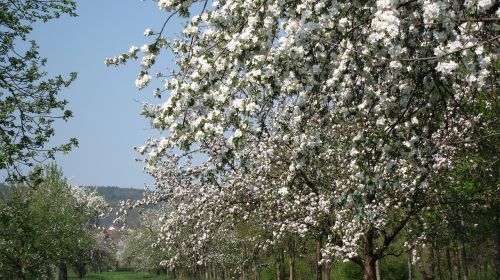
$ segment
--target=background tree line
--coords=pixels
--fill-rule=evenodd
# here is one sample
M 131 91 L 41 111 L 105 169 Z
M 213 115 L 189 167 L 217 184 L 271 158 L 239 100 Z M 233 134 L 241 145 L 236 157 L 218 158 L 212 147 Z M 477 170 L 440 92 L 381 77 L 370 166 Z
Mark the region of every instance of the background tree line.
M 39 171 L 31 173 L 28 183 L 20 183 L 2 188 L 0 195 L 0 274 L 2 279 L 23 279 L 37 277 L 67 279 L 68 267 L 74 267 L 82 278 L 86 274 L 87 265 L 101 266 L 105 256 L 111 253 L 111 244 L 104 239 L 103 228 L 99 227 L 99 220 L 107 214 L 108 210 L 107 204 L 102 197 L 87 189 L 71 187 L 56 165 L 41 166 Z

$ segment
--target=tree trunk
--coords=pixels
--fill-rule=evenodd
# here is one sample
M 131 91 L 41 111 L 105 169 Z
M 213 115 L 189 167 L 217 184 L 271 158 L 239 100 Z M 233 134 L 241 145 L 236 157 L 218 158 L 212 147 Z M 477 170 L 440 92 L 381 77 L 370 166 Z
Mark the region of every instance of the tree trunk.
M 372 256 L 365 256 L 363 262 L 364 280 L 376 280 L 376 259 Z
M 13 279 L 18 280 L 25 280 L 25 276 L 22 270 L 17 269 L 15 273 L 15 278 Z
M 483 273 L 484 271 L 484 275 L 483 279 L 487 279 L 488 275 L 488 262 L 485 262 L 483 267 L 484 267 Z M 497 280 L 500 278 L 496 278 Z
M 412 280 L 414 279 L 413 264 L 412 266 L 411 256 L 411 252 L 410 255 L 408 257 L 408 280 Z
M 451 280 L 453 279 L 453 275 L 451 259 L 450 252 L 449 248 L 446 248 L 446 257 L 447 263 L 448 275 L 448 279 Z
M 480 275 L 481 271 L 479 269 L 479 262 L 476 261 L 476 264 L 474 265 L 475 271 L 475 275 L 474 275 L 477 280 L 480 276 L 481 278 L 481 273 Z
M 366 254 L 363 260 L 362 259 L 364 274 L 364 280 L 375 280 L 376 278 L 376 264 L 377 258 L 375 257 L 374 250 L 374 233 L 373 229 L 368 229 L 370 230 L 366 231 L 363 237 L 364 247 Z
M 260 280 L 260 269 L 258 265 L 256 264 L 254 265 L 255 275 L 255 280 Z
M 443 278 L 442 270 L 441 265 L 441 254 L 439 250 L 439 248 L 436 243 L 435 255 L 436 265 L 437 275 L 436 273 L 437 279 L 438 279 L 442 280 Z
M 61 280 L 61 274 L 59 265 L 56 265 L 55 268 L 55 278 L 53 279 L 57 280 Z
M 316 280 L 322 280 L 322 266 L 320 263 L 322 259 L 322 255 L 321 251 L 322 247 L 322 236 L 320 235 L 316 240 L 316 262 L 315 266 L 316 270 Z
M 376 279 L 379 280 L 381 280 L 380 271 L 379 262 L 378 258 L 375 262 L 376 275 Z
M 323 266 L 324 270 L 323 275 L 323 280 L 330 280 L 331 275 L 331 271 L 332 269 L 334 264 L 333 261 L 331 262 L 325 263 Z
M 23 266 L 21 262 L 21 260 L 17 259 L 16 264 L 16 271 L 14 273 L 14 279 L 17 280 L 23 280 L 25 279 L 25 275 Z
M 499 226 L 497 226 L 494 233 L 495 251 L 494 265 L 495 273 L 495 279 L 500 279 L 500 230 Z M 497 224 L 500 224 L 499 218 L 497 216 Z
M 460 246 L 461 264 L 463 272 L 463 280 L 468 280 L 469 278 L 469 272 L 467 258 L 464 241 L 462 241 Z
M 289 280 L 296 280 L 296 262 L 295 255 L 292 251 L 290 254 L 290 258 L 289 269 L 290 269 L 289 274 Z
M 278 267 L 277 272 L 277 280 L 285 280 L 285 269 L 284 256 L 283 251 L 279 251 L 277 255 L 277 263 Z
M 430 244 L 429 249 L 430 250 L 429 255 L 429 268 L 430 276 L 429 274 L 430 279 L 435 279 L 436 275 L 435 255 L 434 248 L 433 244 Z
M 57 266 L 56 275 L 56 279 L 61 280 L 68 280 L 68 274 L 67 267 L 65 263 L 59 263 Z
M 82 279 L 85 277 L 86 273 L 85 266 L 84 264 L 80 264 L 78 267 L 78 276 L 81 280 Z
M 458 254 L 455 249 L 453 251 L 453 255 L 454 259 L 453 266 L 455 274 L 455 278 L 458 280 L 460 280 L 462 278 L 460 265 L 459 263 L 459 259 Z M 456 244 L 454 247 L 456 248 Z
M 241 271 L 241 280 L 246 280 L 246 277 L 245 268 L 243 264 L 242 263 L 240 267 Z

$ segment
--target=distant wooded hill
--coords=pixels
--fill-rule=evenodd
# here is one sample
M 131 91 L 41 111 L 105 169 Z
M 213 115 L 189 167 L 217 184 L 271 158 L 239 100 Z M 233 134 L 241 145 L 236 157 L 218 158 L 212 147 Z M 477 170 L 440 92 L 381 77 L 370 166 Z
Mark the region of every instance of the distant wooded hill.
M 113 186 L 85 186 L 86 188 L 95 189 L 100 195 L 104 197 L 107 202 L 112 206 L 118 206 L 120 201 L 129 200 L 137 200 L 143 198 L 143 190 L 141 189 L 128 188 L 124 188 Z
M 143 189 L 124 188 L 113 186 L 83 186 L 86 188 L 95 189 L 99 195 L 103 196 L 106 201 L 112 208 L 110 215 L 105 218 L 101 221 L 102 225 L 107 227 L 113 224 L 113 222 L 119 209 L 119 205 L 120 201 L 131 200 L 138 200 L 143 198 Z M 138 209 L 134 209 L 128 213 L 126 220 L 127 224 L 132 225 L 138 219 L 140 210 Z M 0 182 L 0 198 L 8 193 L 8 186 Z
M 107 203 L 111 206 L 119 206 L 120 201 L 131 200 L 138 200 L 143 198 L 143 190 L 141 189 L 127 188 L 123 188 L 115 186 L 83 186 L 86 188 L 95 189 L 99 195 L 103 196 Z M 0 182 L 0 191 L 8 190 L 8 185 Z
M 143 189 L 124 188 L 113 186 L 84 186 L 84 187 L 96 190 L 99 195 L 103 196 L 106 201 L 112 208 L 110 215 L 103 219 L 101 222 L 103 226 L 108 227 L 113 224 L 113 222 L 117 216 L 116 214 L 119 210 L 120 201 L 133 200 L 138 200 L 143 198 Z M 126 223 L 129 225 L 133 225 L 137 220 L 140 213 L 140 209 L 135 209 L 128 212 L 126 219 Z

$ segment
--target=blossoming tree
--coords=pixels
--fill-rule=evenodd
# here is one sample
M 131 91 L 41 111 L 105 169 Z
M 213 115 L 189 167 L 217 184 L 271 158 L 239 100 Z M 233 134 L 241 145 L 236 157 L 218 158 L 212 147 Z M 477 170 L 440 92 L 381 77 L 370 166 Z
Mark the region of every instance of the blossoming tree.
M 107 59 L 107 64 L 121 64 L 142 54 L 140 73 L 135 85 L 141 90 L 152 81 L 152 68 L 161 52 L 171 52 L 176 58 L 177 67 L 168 75 L 155 75 L 165 81 L 165 88 L 154 93 L 168 92 L 167 100 L 159 104 L 146 104 L 145 111 L 153 126 L 164 132 L 164 137 L 152 140 L 137 150 L 146 155 L 146 170 L 157 179 L 155 200 L 177 201 L 181 204 L 197 203 L 202 214 L 188 217 L 197 221 L 198 228 L 190 235 L 197 240 L 206 239 L 224 221 L 258 216 L 263 228 L 273 233 L 269 239 L 271 243 L 290 234 L 301 236 L 311 233 L 317 237 L 320 257 L 327 261 L 336 258 L 349 259 L 363 266 L 365 279 L 375 279 L 375 262 L 383 256 L 405 227 L 426 205 L 425 196 L 441 194 L 435 183 L 441 171 L 453 167 L 454 158 L 464 146 L 475 144 L 475 139 L 491 135 L 478 135 L 479 117 L 467 109 L 482 94 L 494 95 L 497 86 L 496 53 L 498 46 L 498 4 L 493 1 L 399 0 L 355 1 L 258 1 L 195 1 L 159 0 L 159 8 L 170 13 L 164 27 L 173 15 L 189 18 L 180 38 L 171 41 L 160 31 L 147 30 L 145 34 L 154 40 L 140 48 L 132 47 L 128 53 Z M 177 215 L 191 215 L 180 211 Z

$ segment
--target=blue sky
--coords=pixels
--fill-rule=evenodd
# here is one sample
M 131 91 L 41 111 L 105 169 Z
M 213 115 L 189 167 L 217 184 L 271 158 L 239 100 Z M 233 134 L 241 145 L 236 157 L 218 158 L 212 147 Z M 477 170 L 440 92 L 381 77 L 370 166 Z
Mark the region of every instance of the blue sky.
M 70 87 L 61 93 L 61 97 L 69 100 L 69 109 L 73 111 L 75 117 L 66 122 L 56 123 L 56 134 L 51 144 L 61 143 L 73 136 L 79 140 L 79 147 L 66 155 L 57 154 L 56 161 L 74 185 L 103 185 L 142 188 L 145 184 L 152 185 L 153 179 L 142 171 L 143 163 L 135 161 L 137 154 L 132 147 L 143 145 L 148 137 L 157 137 L 160 133 L 151 129 L 147 120 L 140 116 L 143 101 L 160 102 L 152 97 L 152 87 L 139 92 L 133 84 L 140 69 L 138 62 L 119 67 L 106 67 L 104 63 L 105 58 L 127 51 L 131 45 L 140 46 L 150 40 L 142 35 L 146 28 L 159 29 L 168 14 L 159 10 L 155 2 L 135 0 L 80 0 L 78 4 L 77 12 L 79 16 L 75 18 L 66 16 L 50 22 L 36 25 L 30 37 L 38 41 L 41 55 L 48 58 L 47 70 L 50 76 L 57 74 L 67 74 L 73 71 L 78 72 L 78 78 Z M 167 28 L 167 35 L 171 37 L 180 32 L 180 20 L 174 20 Z M 171 58 L 167 57 L 157 63 L 165 69 L 173 66 Z

